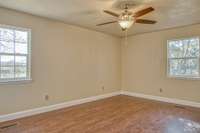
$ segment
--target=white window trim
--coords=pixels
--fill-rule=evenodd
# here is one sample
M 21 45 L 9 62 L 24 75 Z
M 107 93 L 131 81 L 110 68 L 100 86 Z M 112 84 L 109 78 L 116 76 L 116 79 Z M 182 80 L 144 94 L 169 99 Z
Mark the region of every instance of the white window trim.
M 32 48 L 31 43 L 31 36 L 32 30 L 28 28 L 25 28 L 13 26 L 8 25 L 0 24 L 0 27 L 14 30 L 24 31 L 28 32 L 28 45 L 27 64 L 28 65 L 27 68 L 27 73 L 28 77 L 26 78 L 9 79 L 0 79 L 0 84 L 15 84 L 28 83 L 32 81 L 31 75 L 32 71 L 31 66 L 31 54 L 32 56 L 31 52 L 32 53 L 31 49 L 32 51 L 31 46 Z M 20 54 L 18 55 L 22 55 L 24 54 Z M 17 55 L 16 53 L 15 55 Z
M 180 76 L 182 75 L 178 76 L 172 76 L 169 74 L 170 70 L 168 69 L 170 69 L 169 56 L 169 41 L 177 41 L 186 39 L 197 38 L 199 39 L 199 48 L 200 46 L 200 37 L 198 36 L 192 36 L 194 37 L 189 37 L 174 39 L 168 39 L 167 42 L 167 76 L 168 78 L 177 79 L 181 79 L 185 80 L 183 79 L 190 80 L 200 80 L 200 56 L 199 59 L 199 64 L 198 69 L 199 67 L 199 76 Z M 200 49 L 199 51 L 199 56 L 200 54 Z M 193 57 L 188 57 L 191 58 Z M 185 57 L 184 59 L 186 59 Z

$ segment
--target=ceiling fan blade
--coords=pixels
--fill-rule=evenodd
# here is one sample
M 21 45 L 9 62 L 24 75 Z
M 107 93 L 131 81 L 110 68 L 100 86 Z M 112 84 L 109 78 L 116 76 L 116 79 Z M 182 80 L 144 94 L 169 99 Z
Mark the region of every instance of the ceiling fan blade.
M 145 9 L 139 11 L 134 14 L 134 17 L 139 17 L 151 12 L 155 10 L 153 7 L 149 7 Z
M 120 15 L 111 11 L 105 10 L 104 11 L 104 12 L 115 17 L 119 17 Z
M 155 24 L 157 21 L 152 20 L 140 19 L 136 19 L 136 23 L 147 24 Z
M 107 22 L 95 25 L 98 26 L 107 25 L 108 24 L 117 23 L 119 21 L 109 21 L 111 22 Z

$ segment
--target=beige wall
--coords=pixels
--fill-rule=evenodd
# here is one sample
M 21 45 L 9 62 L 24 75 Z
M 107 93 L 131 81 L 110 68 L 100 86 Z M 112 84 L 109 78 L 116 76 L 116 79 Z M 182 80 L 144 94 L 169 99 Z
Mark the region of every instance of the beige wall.
M 24 84 L 0 85 L 0 115 L 7 114 L 20 111 L 77 99 L 117 91 L 121 89 L 139 93 L 162 96 L 171 98 L 175 98 L 200 102 L 200 80 L 185 80 L 171 79 L 166 77 L 166 41 L 169 39 L 196 36 L 200 36 L 200 25 L 196 25 L 164 31 L 149 33 L 133 36 L 129 36 L 127 44 L 124 44 L 124 40 L 109 35 L 69 25 L 59 22 L 9 10 L 0 8 L 0 24 L 4 24 L 28 28 L 32 29 L 32 75 L 33 81 L 29 83 Z M 50 97 L 49 101 L 44 101 L 44 97 L 47 93 Z M 159 88 L 163 89 L 162 93 L 159 92 Z M 105 90 L 103 91 L 101 86 L 105 86 Z
M 195 25 L 191 26 L 174 29 L 144 34 L 133 36 L 128 37 L 128 42 L 126 46 L 123 39 L 122 44 L 122 85 L 122 89 L 134 92 L 166 97 L 175 98 L 200 102 L 200 80 L 187 80 L 173 79 L 167 78 L 166 74 L 167 66 L 166 68 L 167 63 L 166 50 L 167 44 L 167 40 L 170 39 L 183 38 L 185 37 L 200 36 L 200 25 Z M 162 93 L 159 92 L 159 88 L 163 89 Z
M 63 102 L 71 100 L 117 91 L 121 88 L 120 85 L 121 77 L 120 73 L 121 59 L 121 53 L 120 39 L 109 35 L 65 24 L 55 21 L 16 12 L 0 8 L 0 24 L 5 24 L 28 28 L 32 29 L 32 75 L 33 81 L 29 83 L 25 84 L 0 85 L 0 115 L 6 114 L 29 109 Z M 44 94 L 48 94 L 50 97 L 49 101 L 44 100 Z M 100 89 L 104 84 L 105 90 Z

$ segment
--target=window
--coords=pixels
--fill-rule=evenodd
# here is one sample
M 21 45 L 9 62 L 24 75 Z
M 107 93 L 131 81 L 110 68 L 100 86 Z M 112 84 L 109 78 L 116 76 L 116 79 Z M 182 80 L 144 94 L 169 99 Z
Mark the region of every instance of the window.
M 192 78 L 199 78 L 200 76 L 200 63 L 199 65 L 200 57 L 200 48 L 199 39 L 198 37 L 194 37 L 192 38 L 176 40 L 172 40 L 168 41 L 168 76 L 171 77 Z
M 19 28 L 7 26 L 4 26 L 0 25 L 0 82 L 19 81 L 26 80 L 30 80 L 30 34 L 31 34 L 30 30 L 26 29 Z

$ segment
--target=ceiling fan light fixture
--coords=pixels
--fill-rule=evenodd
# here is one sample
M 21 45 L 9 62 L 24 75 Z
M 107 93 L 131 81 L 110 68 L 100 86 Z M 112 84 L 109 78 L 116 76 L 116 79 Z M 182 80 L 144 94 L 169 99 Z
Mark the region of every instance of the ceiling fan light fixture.
M 134 22 L 134 18 L 130 15 L 124 15 L 120 16 L 120 18 L 118 22 L 122 29 L 128 29 L 132 26 Z
M 120 25 L 122 29 L 128 29 L 132 26 L 134 22 L 132 21 L 119 21 L 119 25 Z

